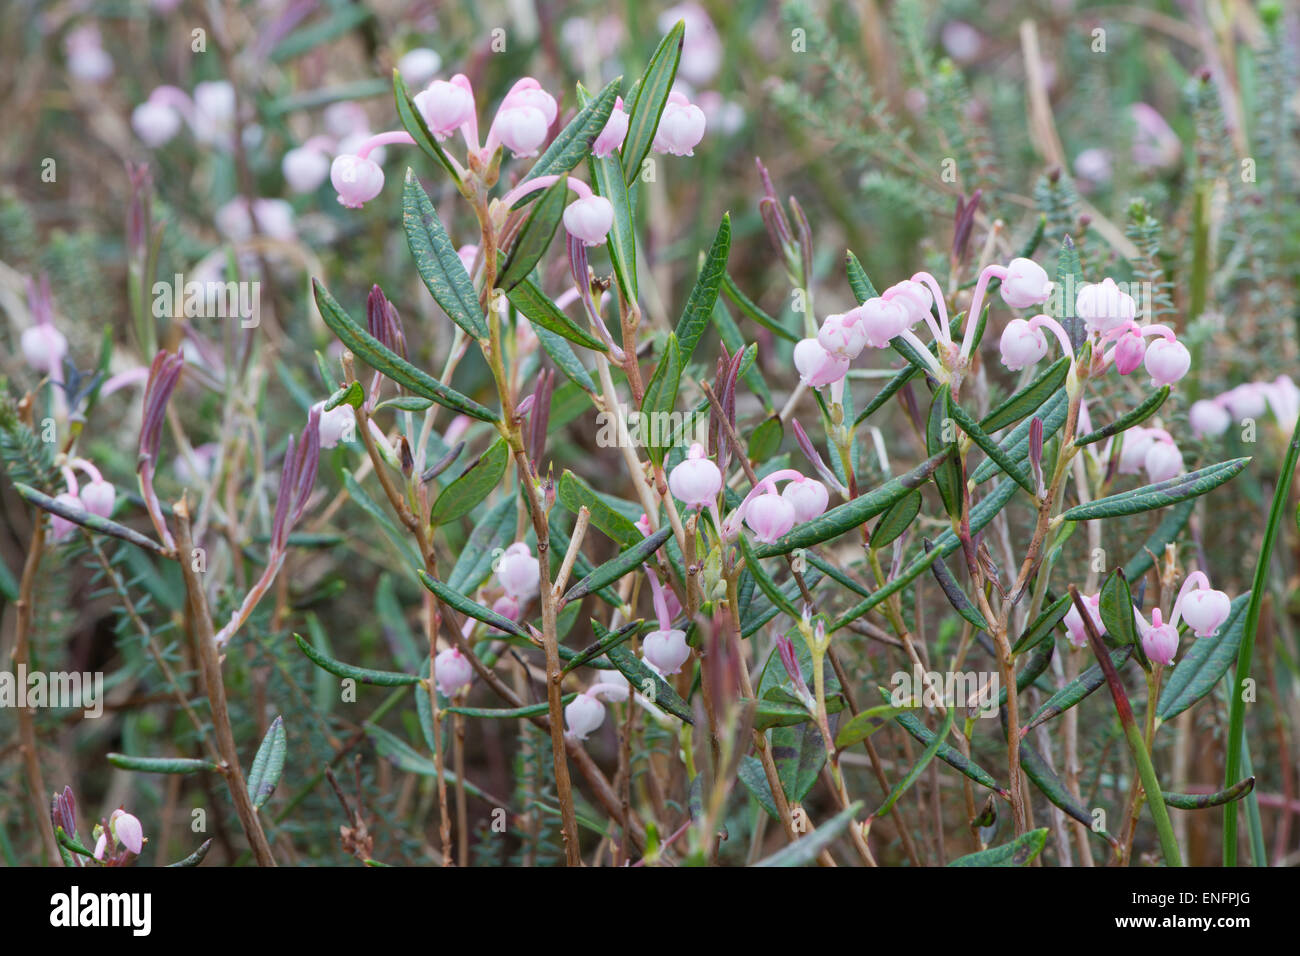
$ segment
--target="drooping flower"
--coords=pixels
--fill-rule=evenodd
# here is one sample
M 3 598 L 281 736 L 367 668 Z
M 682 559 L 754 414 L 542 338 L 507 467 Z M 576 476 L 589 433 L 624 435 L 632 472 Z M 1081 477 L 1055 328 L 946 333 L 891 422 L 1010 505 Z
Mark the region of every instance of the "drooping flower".
M 1030 258 L 1015 258 L 1006 266 L 1006 275 L 1001 279 L 1000 292 L 1003 299 L 1010 307 L 1019 309 L 1028 308 L 1046 302 L 1051 293 L 1051 283 L 1045 270 Z
M 670 492 L 689 508 L 703 507 L 714 503 L 723 483 L 723 477 L 717 465 L 706 457 L 702 444 L 694 443 L 689 450 L 687 459 L 675 466 L 669 476 Z
M 1016 371 L 1037 363 L 1047 354 L 1048 342 L 1044 333 L 1039 329 L 1031 327 L 1028 321 L 1017 318 L 1010 321 L 1004 329 L 999 344 L 1002 362 L 1009 370 Z
M 1125 331 L 1120 337 L 1115 345 L 1114 358 L 1117 371 L 1121 375 L 1128 375 L 1142 364 L 1147 352 L 1147 345 L 1146 340 L 1135 327 Z
M 1063 620 L 1065 626 L 1067 630 L 1067 637 L 1071 645 L 1077 648 L 1086 647 L 1089 639 L 1084 621 L 1078 611 L 1077 606 L 1072 603 Z M 1101 621 L 1100 608 L 1100 593 L 1091 595 L 1082 595 L 1083 602 L 1096 631 L 1100 635 L 1105 635 L 1107 626 Z
M 816 338 L 806 338 L 796 344 L 793 351 L 793 361 L 802 381 L 808 387 L 822 387 L 842 380 L 846 374 L 850 363 L 849 359 L 834 355 L 826 350 Z
M 1153 440 L 1147 448 L 1143 460 L 1143 466 L 1151 483 L 1157 483 L 1172 479 L 1183 472 L 1183 460 L 1181 452 L 1167 432 L 1157 429 Z
M 455 647 L 442 650 L 435 658 L 435 669 L 438 688 L 446 697 L 451 698 L 470 684 L 473 676 L 473 669 L 468 659 Z
M 1211 588 L 1208 578 L 1203 572 L 1194 572 L 1185 582 L 1174 609 L 1174 621 L 1181 615 L 1198 638 L 1215 636 L 1230 614 L 1231 608 L 1231 598 L 1224 592 Z M 1197 583 L 1201 587 L 1193 589 Z
M 642 648 L 644 657 L 663 675 L 673 675 L 678 673 L 690 654 L 690 649 L 686 641 L 685 631 L 677 629 L 660 630 L 648 633 L 643 641 Z
M 287 184 L 292 191 L 299 193 L 310 193 L 317 189 L 329 175 L 331 170 L 331 163 L 326 153 L 319 149 L 304 145 L 287 151 L 281 161 L 281 170 Z
M 1174 625 L 1162 622 L 1160 608 L 1153 608 L 1151 624 L 1147 624 L 1140 614 L 1136 616 L 1140 633 L 1143 651 L 1152 662 L 1165 666 L 1170 665 L 1176 655 L 1179 642 L 1178 630 Z
M 690 103 L 684 94 L 675 91 L 670 93 L 653 140 L 653 149 L 657 152 L 680 156 L 692 156 L 694 147 L 703 139 L 706 127 L 706 117 L 699 107 Z
M 772 544 L 786 534 L 795 525 L 796 513 L 794 505 L 788 500 L 774 490 L 758 496 L 749 501 L 744 521 L 761 543 Z
M 1216 437 L 1222 435 L 1231 425 L 1231 415 L 1220 401 L 1202 399 L 1193 403 L 1189 410 L 1189 421 L 1196 437 Z
M 866 331 L 861 320 L 861 309 L 854 309 L 847 313 L 829 315 L 823 322 L 817 336 L 818 343 L 828 352 L 837 358 L 852 360 L 858 356 L 867 342 Z
M 1088 330 L 1092 332 L 1107 333 L 1134 321 L 1136 314 L 1136 303 L 1132 296 L 1120 290 L 1112 278 L 1107 277 L 1100 283 L 1082 285 L 1077 294 L 1075 306 L 1076 316 L 1083 319 Z
M 566 734 L 578 740 L 586 740 L 589 735 L 601 726 L 605 717 L 605 706 L 595 697 L 587 693 L 580 693 L 565 707 Z
M 617 97 L 609 118 L 604 127 L 593 143 L 592 153 L 598 158 L 603 158 L 611 155 L 622 146 L 627 134 L 629 126 L 629 115 L 624 109 L 624 103 L 621 97 Z
M 588 246 L 596 246 L 604 243 L 609 231 L 613 224 L 614 210 L 612 203 L 602 196 L 592 194 L 576 200 L 565 208 L 563 219 L 566 230 Z
M 1184 377 L 1190 368 L 1192 358 L 1189 351 L 1180 341 L 1167 339 L 1156 339 L 1147 347 L 1145 355 L 1145 366 L 1156 386 L 1172 385 Z
M 349 154 L 345 154 L 336 157 L 331 165 L 330 172 L 331 182 L 338 194 L 339 203 L 348 208 L 361 208 L 365 202 L 372 200 L 383 190 L 384 176 L 382 169 L 371 159 Z
M 829 499 L 829 491 L 823 483 L 813 478 L 801 477 L 788 482 L 782 492 L 782 497 L 789 502 L 794 510 L 795 523 L 802 523 L 812 520 L 825 512 Z
M 442 67 L 442 58 L 434 49 L 422 47 L 412 49 L 401 56 L 397 64 L 397 69 L 410 86 L 422 86 L 430 81 Z
M 527 544 L 523 542 L 515 542 L 508 547 L 499 559 L 497 567 L 497 577 L 500 584 L 507 594 L 521 601 L 526 601 L 538 593 L 539 586 L 540 562 L 532 553 Z

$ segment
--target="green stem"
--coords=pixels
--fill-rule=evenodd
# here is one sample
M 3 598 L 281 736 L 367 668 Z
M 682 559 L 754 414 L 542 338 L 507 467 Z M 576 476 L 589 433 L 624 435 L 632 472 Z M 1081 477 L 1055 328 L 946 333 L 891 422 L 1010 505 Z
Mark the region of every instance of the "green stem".
M 1241 689 L 1241 683 L 1249 674 L 1272 552 L 1288 499 L 1289 491 L 1300 453 L 1300 420 L 1292 436 L 1277 484 L 1254 576 L 1244 629 L 1229 699 L 1228 749 L 1225 764 L 1225 776 L 1229 786 L 1240 778 L 1244 740 L 1245 701 Z M 1238 808 L 1235 802 L 1224 805 L 1223 856 L 1224 866 L 1237 866 L 1237 842 Z

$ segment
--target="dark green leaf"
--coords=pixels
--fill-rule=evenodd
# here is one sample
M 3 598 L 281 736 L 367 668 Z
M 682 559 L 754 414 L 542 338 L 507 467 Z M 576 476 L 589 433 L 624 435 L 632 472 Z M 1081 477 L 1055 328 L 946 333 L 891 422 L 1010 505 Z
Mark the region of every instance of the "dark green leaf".
M 499 484 L 509 463 L 509 449 L 504 438 L 500 438 L 458 477 L 445 487 L 433 504 L 430 515 L 430 522 L 436 526 L 448 523 L 467 514 L 490 494 Z
M 685 24 L 680 20 L 662 41 L 651 58 L 644 73 L 638 82 L 629 109 L 629 127 L 620 152 L 625 181 L 630 187 L 640 174 L 642 163 L 649 152 L 665 105 L 673 84 L 684 41 Z
M 1243 470 L 1251 458 L 1239 458 L 1212 465 L 1171 479 L 1075 506 L 1061 515 L 1064 520 L 1075 521 L 1130 515 L 1164 507 L 1205 494 L 1232 479 Z
M 256 754 L 247 779 L 247 792 L 255 810 L 260 809 L 275 791 L 283 772 L 287 753 L 287 740 L 282 717 L 277 715 L 268 729 Z
M 1048 828 L 1040 828 L 1029 832 L 1004 845 L 960 857 L 947 865 L 954 867 L 1013 867 L 1026 866 L 1035 859 L 1045 846 L 1048 834 Z
M 376 670 L 358 667 L 338 661 L 326 655 L 304 639 L 301 635 L 295 634 L 294 638 L 302 652 L 319 667 L 342 678 L 355 680 L 359 683 L 380 686 L 403 686 L 418 683 L 419 678 L 410 674 Z
M 408 168 L 403 191 L 403 221 L 408 243 L 418 271 L 428 291 L 451 319 L 473 338 L 481 340 L 487 337 L 488 330 L 474 285 L 425 191 L 412 171 Z

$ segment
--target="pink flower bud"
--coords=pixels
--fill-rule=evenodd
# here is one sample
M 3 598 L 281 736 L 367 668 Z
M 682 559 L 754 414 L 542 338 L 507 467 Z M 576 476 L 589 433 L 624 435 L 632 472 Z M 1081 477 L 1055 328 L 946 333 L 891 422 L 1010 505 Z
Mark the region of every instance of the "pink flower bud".
M 1082 318 L 1089 331 L 1104 333 L 1122 327 L 1136 318 L 1136 304 L 1133 297 L 1121 291 L 1113 280 L 1108 277 L 1098 284 L 1086 284 L 1081 287 L 1076 297 L 1075 309 L 1077 317 Z
M 580 740 L 586 740 L 588 735 L 600 727 L 605 717 L 605 706 L 597 699 L 585 693 L 581 693 L 565 707 L 566 734 Z
M 324 410 L 324 402 L 318 402 L 312 409 L 319 411 L 319 423 L 318 427 L 321 448 L 332 448 L 336 447 L 345 434 L 353 429 L 355 422 L 355 417 L 352 407 L 347 404 L 342 404 L 328 411 Z
M 97 516 L 106 518 L 111 516 L 115 501 L 115 488 L 111 483 L 100 478 L 92 480 L 81 487 L 79 496 L 82 506 L 87 511 Z
M 1142 364 L 1143 360 L 1147 353 L 1147 346 L 1145 338 L 1136 331 L 1131 330 L 1122 334 L 1115 347 L 1114 359 L 1117 371 L 1121 375 L 1128 375 Z
M 867 344 L 873 347 L 882 349 L 888 347 L 892 339 L 910 327 L 914 321 L 907 300 L 900 296 L 889 299 L 879 296 L 868 300 L 860 305 L 857 310 Z
M 155 148 L 164 144 L 174 137 L 179 130 L 183 119 L 176 109 L 169 105 L 147 101 L 134 108 L 131 118 L 131 124 L 138 137 L 150 148 Z
M 588 246 L 596 246 L 604 243 L 613 223 L 614 211 L 612 203 L 604 197 L 593 194 L 576 200 L 564 210 L 563 219 L 566 230 Z
M 397 64 L 397 69 L 407 83 L 412 86 L 422 86 L 431 80 L 442 67 L 442 58 L 435 50 L 428 48 L 415 48 L 402 55 Z
M 1263 415 L 1267 408 L 1267 395 L 1260 383 L 1246 383 L 1236 387 L 1221 395 L 1219 400 L 1224 403 L 1233 418 L 1238 421 L 1249 418 L 1254 419 Z
M 1001 280 L 1000 293 L 1004 301 L 1013 308 L 1021 309 L 1044 303 L 1050 297 L 1051 283 L 1045 270 L 1034 261 L 1026 258 L 1015 258 L 1008 264 L 1006 276 Z
M 441 141 L 454 133 L 460 126 L 474 118 L 475 105 L 468 80 L 460 73 L 451 81 L 435 80 L 423 91 L 412 98 L 431 133 Z
M 673 675 L 679 673 L 682 666 L 689 657 L 690 650 L 687 644 L 685 632 L 681 630 L 655 630 L 645 636 L 643 643 L 643 656 L 663 675 Z
M 745 516 L 745 522 L 760 542 L 767 544 L 773 543 L 786 534 L 794 526 L 796 517 L 794 505 L 780 495 L 773 491 L 755 497 L 749 503 Z
M 331 182 L 338 194 L 338 202 L 348 208 L 360 208 L 380 193 L 384 184 L 384 175 L 382 169 L 372 160 L 349 154 L 344 154 L 335 158 L 331 166 L 330 175 Z
M 629 126 L 629 114 L 625 112 L 622 98 L 618 97 L 606 125 L 593 143 L 593 154 L 598 158 L 603 158 L 613 154 L 615 150 L 620 149 L 626 137 Z
M 909 328 L 925 318 L 931 311 L 933 303 L 933 296 L 929 288 L 923 283 L 910 280 L 905 280 L 887 288 L 879 298 L 901 305 L 907 314 Z
M 456 648 L 448 648 L 439 653 L 435 659 L 436 682 L 439 690 L 445 696 L 450 698 L 469 685 L 473 676 L 473 669 L 468 659 Z
M 689 508 L 705 506 L 714 503 L 723 483 L 723 477 L 717 465 L 706 457 L 703 446 L 696 442 L 690 448 L 687 459 L 678 464 L 669 475 L 669 486 L 672 494 Z
M 21 348 L 27 362 L 34 370 L 45 373 L 53 373 L 58 369 L 68 349 L 67 339 L 52 324 L 42 323 L 30 327 L 24 330 L 21 337 Z
M 829 499 L 829 492 L 823 483 L 815 479 L 805 477 L 789 481 L 783 490 L 782 497 L 789 502 L 794 510 L 795 523 L 801 523 L 812 520 L 825 512 Z
M 830 315 L 824 320 L 818 333 L 817 340 L 824 349 L 835 357 L 850 360 L 856 358 L 866 344 L 866 332 L 861 320 L 861 313 L 858 308 L 847 313 Z
M 492 132 L 500 142 L 510 149 L 516 158 L 534 156 L 545 141 L 549 124 L 544 113 L 536 107 L 531 105 L 510 106 L 503 104 L 493 123 Z
M 1137 620 L 1141 634 L 1142 648 L 1148 659 L 1162 666 L 1167 666 L 1171 664 L 1177 652 L 1179 641 L 1178 629 L 1172 625 L 1162 622 L 1160 608 L 1155 608 L 1152 612 L 1152 622 L 1148 625 L 1139 614 Z
M 837 357 L 826 350 L 815 337 L 801 340 L 794 348 L 793 354 L 794 363 L 803 383 L 810 387 L 822 387 L 839 381 L 845 377 L 850 363 L 850 359 Z
M 1218 401 L 1206 400 L 1199 400 L 1194 402 L 1189 410 L 1189 420 L 1195 436 L 1199 438 L 1208 436 L 1215 437 L 1222 435 L 1231 424 L 1231 416 L 1227 409 Z
M 1143 461 L 1150 483 L 1159 483 L 1173 478 L 1183 472 L 1183 459 L 1181 453 L 1172 440 L 1155 440 L 1147 448 Z
M 1048 344 L 1045 334 L 1039 329 L 1030 327 L 1029 322 L 1022 319 L 1012 319 L 1004 329 L 1000 341 L 1001 361 L 1010 370 L 1017 371 L 1040 361 L 1047 354 Z
M 1179 608 L 1182 617 L 1198 638 L 1215 636 L 1221 626 L 1229 617 L 1231 601 L 1228 595 L 1222 591 L 1205 588 L 1187 591 L 1182 597 Z
M 70 537 L 77 528 L 76 524 L 55 514 L 51 514 L 51 538 L 58 543 Z M 66 491 L 55 496 L 55 502 L 77 509 L 83 509 L 83 504 L 78 496 Z
M 143 834 L 141 822 L 133 815 L 119 809 L 114 811 L 109 820 L 109 829 L 112 833 L 115 842 L 120 844 L 132 853 L 138 856 L 143 848 Z
M 1145 366 L 1156 386 L 1172 385 L 1181 379 L 1190 368 L 1191 358 L 1189 350 L 1181 343 L 1175 340 L 1157 339 L 1148 346 L 1145 356 Z
M 330 174 L 330 160 L 325 153 L 317 149 L 306 147 L 298 147 L 285 153 L 281 163 L 281 170 L 287 184 L 292 191 L 299 193 L 309 193 L 317 189 Z
M 1142 470 L 1145 457 L 1147 451 L 1155 439 L 1154 430 L 1136 426 L 1123 433 L 1123 443 L 1117 470 L 1119 474 L 1132 475 L 1137 474 Z
M 521 609 L 518 601 L 509 595 L 503 595 L 495 600 L 491 608 L 494 612 L 513 621 L 518 621 L 520 616 Z M 494 632 L 505 633 L 493 628 Z
M 1067 637 L 1071 645 L 1077 648 L 1085 648 L 1088 644 L 1088 635 L 1084 622 L 1075 605 L 1072 603 L 1065 616 L 1063 622 L 1067 630 Z M 1095 594 L 1090 596 L 1084 595 L 1083 600 L 1089 616 L 1098 634 L 1103 636 L 1106 632 L 1106 628 L 1101 619 L 1099 606 L 1100 600 L 1100 594 Z
M 98 837 L 93 851 L 93 855 L 96 860 L 102 861 L 107 847 L 107 831 L 101 831 Z
M 540 570 L 540 562 L 532 553 L 527 544 L 519 541 L 508 547 L 498 562 L 497 577 L 506 594 L 520 601 L 526 601 L 538 593 Z
M 653 150 L 678 156 L 692 156 L 694 147 L 703 139 L 706 126 L 706 116 L 700 108 L 690 103 L 682 93 L 674 92 L 669 95 L 654 137 Z

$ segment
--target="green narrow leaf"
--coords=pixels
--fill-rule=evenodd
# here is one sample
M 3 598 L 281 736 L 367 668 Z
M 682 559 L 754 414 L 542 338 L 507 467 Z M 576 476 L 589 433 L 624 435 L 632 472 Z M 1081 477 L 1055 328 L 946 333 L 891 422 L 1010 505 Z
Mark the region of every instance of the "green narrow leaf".
M 1105 683 L 1104 672 L 1099 664 L 1089 668 L 1077 678 L 1069 682 L 1042 704 L 1022 729 L 1022 734 L 1075 706 Z M 1133 649 L 1132 645 L 1126 645 L 1109 651 L 1112 664 L 1118 669 L 1132 653 Z
M 561 605 L 581 599 L 588 594 L 606 587 L 636 569 L 664 544 L 673 533 L 672 527 L 666 523 L 659 530 L 622 552 L 614 558 L 598 567 L 571 588 L 562 599 Z
M 378 686 L 403 686 L 418 683 L 419 677 L 409 674 L 363 668 L 341 662 L 328 656 L 308 642 L 300 634 L 295 634 L 294 638 L 300 649 L 309 659 L 319 667 L 342 678 L 355 680 L 360 683 Z
M 863 303 L 872 298 L 876 298 L 878 294 L 857 257 L 851 250 L 846 250 L 846 267 L 848 282 L 859 304 Z
M 270 726 L 256 754 L 247 779 L 247 792 L 255 810 L 260 809 L 275 791 L 283 772 L 287 751 L 287 740 L 282 717 L 277 715 Z
M 1170 721 L 1204 697 L 1210 694 L 1236 658 L 1245 629 L 1247 607 L 1252 593 L 1248 590 L 1232 600 L 1229 613 L 1217 636 L 1210 638 L 1193 638 L 1191 646 L 1165 675 L 1165 683 L 1159 698 L 1157 714 L 1162 723 Z
M 43 510 L 90 530 L 115 537 L 158 555 L 167 555 L 166 549 L 152 539 L 130 528 L 81 508 L 53 498 L 22 482 L 14 481 L 14 487 L 26 501 Z
M 591 523 L 613 540 L 624 545 L 639 541 L 643 537 L 633 521 L 613 507 L 585 481 L 566 469 L 559 483 L 557 494 L 559 500 L 575 517 L 583 506 L 589 509 Z
M 169 867 L 180 868 L 188 868 L 197 866 L 205 858 L 212 846 L 213 839 L 209 838 L 203 842 L 195 852 L 184 858 L 174 863 L 168 865 Z
M 1243 798 L 1253 791 L 1256 777 L 1250 776 L 1227 789 L 1208 794 L 1186 794 L 1163 791 L 1163 799 L 1167 806 L 1185 810 L 1205 809 L 1211 807 L 1227 805 Z
M 455 168 L 436 138 L 430 131 L 422 115 L 416 106 L 405 82 L 396 69 L 393 70 L 393 88 L 397 112 L 402 125 L 413 138 L 416 144 L 422 151 L 446 170 L 455 182 L 459 185 L 461 180 Z
M 789 803 L 796 804 L 801 803 L 818 779 L 828 755 L 819 729 L 810 719 L 787 725 L 779 724 L 771 730 L 771 752 L 775 762 L 780 782 Z
M 831 846 L 854 821 L 856 815 L 862 811 L 863 803 L 858 800 L 823 823 L 811 834 L 804 836 L 754 865 L 758 867 L 799 867 L 815 861 L 822 851 Z
M 531 280 L 524 278 L 507 293 L 507 297 L 517 310 L 533 324 L 587 348 L 607 353 L 608 348 L 603 342 L 581 327 L 562 310 L 557 307 Z
M 1230 480 L 1240 473 L 1251 459 L 1244 457 L 1215 464 L 1171 479 L 1075 506 L 1065 511 L 1061 517 L 1069 522 L 1130 515 L 1164 507 L 1205 494 Z
M 532 644 L 532 638 L 526 630 L 514 621 L 452 590 L 444 583 L 434 578 L 421 568 L 416 571 L 423 585 L 442 601 L 453 608 L 502 631 L 522 638 Z
M 1063 619 L 1071 606 L 1071 600 L 1068 594 L 1053 602 L 1041 612 L 1038 618 L 1026 628 L 1012 649 L 1014 654 L 1019 654 L 1032 648 L 1049 635 Z
M 948 707 L 941 728 L 932 741 L 919 756 L 916 762 L 896 784 L 880 808 L 872 815 L 873 819 L 887 814 L 900 797 L 915 781 L 929 764 L 945 741 L 954 721 L 957 707 Z
M 744 315 L 779 337 L 794 343 L 799 342 L 799 337 L 787 329 L 764 311 L 747 296 L 743 292 L 728 272 L 723 278 L 722 291 L 740 311 Z
M 105 756 L 109 763 L 118 768 L 140 772 L 164 774 L 190 774 L 207 770 L 218 770 L 217 766 L 209 760 L 188 758 L 156 758 L 136 756 L 110 752 Z
M 1067 378 L 1070 362 L 1069 358 L 1062 356 L 1025 387 L 1002 402 L 980 422 L 980 427 L 987 433 L 997 431 L 1032 414 L 1061 389 Z
M 760 422 L 751 433 L 747 447 L 747 455 L 751 461 L 763 462 L 775 457 L 779 450 L 784 438 L 784 428 L 779 415 L 773 415 Z
M 933 456 L 947 451 L 947 455 L 936 468 L 933 477 L 945 509 L 950 516 L 958 515 L 962 506 L 961 467 L 957 459 L 955 442 L 956 432 L 949 384 L 945 384 L 936 389 L 927 421 L 927 453 Z
M 1007 792 L 1000 787 L 994 777 L 986 770 L 972 761 L 954 747 L 940 740 L 935 756 L 975 782 L 992 791 L 1006 796 Z M 914 738 L 926 746 L 930 746 L 938 739 L 935 733 L 927 728 L 911 708 L 906 708 L 895 717 L 895 721 L 901 726 Z
M 1144 422 L 1161 407 L 1170 393 L 1170 386 L 1164 386 L 1149 396 L 1140 404 L 1111 423 L 1075 439 L 1074 445 L 1081 447 L 1095 443 L 1123 432 Z
M 616 630 L 611 632 L 602 627 L 593 619 L 593 629 L 600 627 L 598 640 L 573 656 L 565 665 L 561 673 L 565 674 L 605 654 L 609 649 L 620 645 L 639 633 L 644 623 L 641 619 L 627 622 Z
M 1106 630 L 1106 636 L 1118 645 L 1132 645 L 1135 654 L 1143 667 L 1149 669 L 1149 663 L 1144 652 L 1135 618 L 1131 590 L 1121 568 L 1109 574 L 1103 585 L 1099 597 L 1099 613 Z
M 905 709 L 886 705 L 880 705 L 860 712 L 840 727 L 836 734 L 835 745 L 837 749 L 845 749 L 858 743 L 873 734 Z
M 752 575 L 756 584 L 772 603 L 791 618 L 796 620 L 800 619 L 800 612 L 788 598 L 763 567 L 747 537 L 742 533 L 739 537 L 739 543 L 745 559 L 745 565 Z
M 696 346 L 704 331 L 712 314 L 726 269 L 730 250 L 731 232 L 730 214 L 725 213 L 675 330 L 681 353 L 683 366 L 689 362 Z
M 614 646 L 607 651 L 607 658 L 628 680 L 634 692 L 640 693 L 656 706 L 689 724 L 694 723 L 690 707 L 671 686 L 651 670 L 626 647 Z
M 511 248 L 497 280 L 497 285 L 507 293 L 529 276 L 547 250 L 563 216 L 568 192 L 567 178 L 560 178 L 544 191 Z
M 1006 454 L 995 440 L 988 435 L 960 405 L 949 402 L 949 410 L 956 423 L 989 458 L 1031 495 L 1036 495 L 1037 491 L 1034 483 L 1021 467 Z
M 364 400 L 364 391 L 359 381 L 354 381 L 348 386 L 339 389 L 328 398 L 323 407 L 323 411 L 330 411 L 344 404 L 356 408 L 360 406 Z
M 403 190 L 403 223 L 409 247 L 422 280 L 433 298 L 452 320 L 474 339 L 481 340 L 487 337 L 488 330 L 473 283 L 427 194 L 412 171 L 408 167 Z
M 430 514 L 430 522 L 435 526 L 445 524 L 469 513 L 498 486 L 507 468 L 509 461 L 509 449 L 504 438 L 500 438 L 459 476 L 446 486 L 435 501 Z
M 549 703 L 544 701 L 539 703 L 515 708 L 501 709 L 477 708 L 473 707 L 451 706 L 444 708 L 445 712 L 476 718 L 493 719 L 512 719 L 525 718 L 547 714 L 549 707 Z M 566 705 L 578 696 L 575 691 L 562 696 L 562 703 Z
M 620 156 L 625 182 L 630 187 L 641 173 L 641 166 L 651 148 L 658 125 L 675 77 L 684 41 L 685 23 L 679 20 L 661 42 L 649 62 L 645 71 L 636 86 L 629 110 L 629 127 L 620 151 Z
M 657 425 L 661 422 L 668 421 L 675 405 L 683 366 L 683 357 L 675 334 L 670 333 L 665 343 L 665 347 L 653 374 L 646 386 L 641 408 L 642 420 L 649 423 L 648 431 L 651 438 L 648 449 L 651 459 L 661 465 L 668 446 L 657 439 L 670 437 L 658 434 L 664 430 Z
M 884 512 L 871 535 L 871 546 L 876 549 L 884 548 L 906 531 L 918 514 L 922 505 L 922 493 L 917 489 L 908 493 L 892 505 Z
M 963 856 L 949 863 L 949 867 L 1015 867 L 1026 866 L 1036 858 L 1045 846 L 1048 834 L 1048 828 L 1040 828 L 1026 833 L 1007 844 Z
M 596 394 L 597 388 L 588 371 L 565 338 L 539 325 L 535 325 L 534 329 L 541 345 L 558 368 L 573 382 L 589 394 Z
M 346 347 L 377 371 L 413 392 L 446 407 L 480 420 L 494 423 L 499 419 L 495 413 L 444 384 L 390 350 L 354 322 L 342 309 L 317 278 L 312 279 L 317 304 L 326 323 Z

